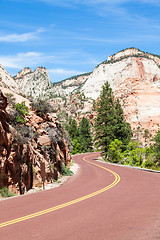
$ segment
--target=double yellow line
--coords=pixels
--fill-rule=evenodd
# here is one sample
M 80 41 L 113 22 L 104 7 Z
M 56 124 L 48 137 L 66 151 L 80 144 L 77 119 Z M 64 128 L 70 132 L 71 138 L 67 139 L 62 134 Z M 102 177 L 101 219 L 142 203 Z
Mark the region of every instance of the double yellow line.
M 95 196 L 108 190 L 115 186 L 120 180 L 120 176 L 116 173 L 111 170 L 108 169 L 97 164 L 90 162 L 86 160 L 86 157 L 84 157 L 83 160 L 91 164 L 101 168 L 113 174 L 115 178 L 114 182 L 113 182 L 109 185 L 97 191 L 79 198 L 76 199 L 65 203 L 54 207 L 31 214 L 27 215 L 23 217 L 17 218 L 10 221 L 4 222 L 0 224 L 0 228 L 2 228 L 16 223 L 24 221 L 30 219 L 46 214 L 60 209 L 77 203 Z M 88 155 L 87 157 L 96 156 L 94 155 Z

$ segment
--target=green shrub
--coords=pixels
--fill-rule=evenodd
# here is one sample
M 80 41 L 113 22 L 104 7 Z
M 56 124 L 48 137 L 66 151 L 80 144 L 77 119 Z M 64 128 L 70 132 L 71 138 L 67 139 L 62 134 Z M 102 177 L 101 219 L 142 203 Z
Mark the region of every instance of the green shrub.
M 6 187 L 2 187 L 4 188 L 0 189 L 0 193 L 1 197 L 7 198 L 5 197 L 10 197 L 14 196 L 14 194 L 10 192 L 8 188 Z
M 72 153 L 73 155 L 78 153 L 82 153 L 81 152 L 80 144 L 77 139 L 74 139 L 72 143 L 73 144 L 73 148 Z
M 39 135 L 38 132 L 34 132 L 32 128 L 33 127 L 30 127 L 26 125 L 21 125 L 17 123 L 16 125 L 15 123 L 11 125 L 18 131 L 16 132 L 14 132 L 12 133 L 14 138 L 14 141 L 18 142 L 19 144 L 23 144 L 28 143 L 29 140 L 33 139 L 38 138 Z
M 131 151 L 130 155 L 133 165 L 137 166 L 141 166 L 141 165 L 143 162 L 145 150 L 142 148 L 138 148 L 136 149 Z
M 66 166 L 65 165 L 62 169 L 62 175 L 69 176 L 73 175 L 74 173 Z
M 121 147 L 122 145 L 122 141 L 121 141 L 117 139 L 116 139 L 110 143 L 107 155 L 107 157 L 110 162 L 117 163 L 121 161 L 122 157 L 122 151 Z
M 144 163 L 144 167 L 147 168 L 152 168 L 154 165 L 153 159 L 151 157 L 147 158 L 147 159 Z M 152 157 L 154 157 L 153 155 Z
M 20 102 L 22 103 L 18 103 L 13 106 L 16 111 L 15 118 L 16 122 L 24 124 L 25 122 L 26 124 L 25 115 L 26 117 L 29 113 L 29 108 L 26 106 L 24 101 Z
M 15 106 L 15 99 L 13 95 L 14 94 L 9 93 L 5 93 L 5 95 L 7 98 L 9 105 L 13 106 L 14 104 Z
M 41 117 L 42 117 L 48 113 L 55 112 L 56 112 L 49 103 L 45 101 L 40 99 L 40 100 L 35 101 L 37 102 L 32 102 L 31 105 L 33 110 L 35 110 L 37 115 Z

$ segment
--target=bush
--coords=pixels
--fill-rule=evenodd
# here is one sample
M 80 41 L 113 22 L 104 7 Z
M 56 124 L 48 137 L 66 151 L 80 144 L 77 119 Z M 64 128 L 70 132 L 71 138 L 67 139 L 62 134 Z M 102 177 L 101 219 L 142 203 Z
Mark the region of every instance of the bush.
M 4 188 L 0 189 L 0 193 L 1 197 L 7 198 L 5 197 L 10 197 L 14 196 L 14 194 L 10 192 L 8 188 L 6 187 L 2 187 Z
M 16 111 L 15 116 L 15 118 L 16 122 L 24 124 L 25 122 L 26 124 L 25 115 L 26 117 L 29 113 L 29 108 L 26 106 L 24 101 L 20 102 L 22 103 L 18 103 L 13 106 Z
M 72 143 L 73 144 L 73 148 L 72 153 L 73 155 L 78 153 L 82 153 L 81 152 L 80 144 L 77 139 L 74 139 Z
M 37 100 L 37 102 L 34 102 L 34 100 L 31 104 L 32 109 L 35 110 L 37 115 L 41 117 L 42 117 L 48 113 L 55 112 L 56 112 L 49 103 L 43 100 Z
M 122 145 L 122 141 L 121 141 L 117 139 L 113 140 L 115 141 L 112 141 L 110 145 L 109 144 L 109 148 L 108 151 L 107 156 L 109 160 L 110 161 L 114 163 L 117 163 L 121 161 L 122 157 L 122 151 L 121 147 Z
M 154 138 L 155 144 L 154 142 L 153 149 L 155 153 L 156 159 L 160 167 L 160 131 L 159 129 L 155 137 Z
M 38 137 L 39 135 L 38 133 L 33 131 L 32 127 L 30 127 L 26 125 L 21 125 L 13 123 L 15 124 L 11 125 L 18 131 L 16 132 L 11 133 L 13 134 L 14 140 L 20 144 L 23 144 L 28 143 L 29 140 L 33 139 Z
M 149 155 L 149 156 L 145 162 L 144 163 L 144 167 L 147 168 L 151 168 L 155 165 L 153 160 L 155 156 L 153 155 L 155 154 L 153 154 Z
M 62 175 L 69 176 L 73 175 L 74 173 L 66 166 L 65 165 L 62 169 Z
M 9 105 L 13 106 L 14 104 L 15 106 L 15 99 L 13 95 L 14 94 L 9 93 L 5 93 L 5 95 L 7 98 Z
M 137 149 L 131 151 L 130 154 L 130 160 L 132 161 L 132 165 L 139 166 L 141 166 L 143 162 L 144 156 L 145 156 L 144 153 L 145 153 L 145 149 L 141 148 L 137 148 Z

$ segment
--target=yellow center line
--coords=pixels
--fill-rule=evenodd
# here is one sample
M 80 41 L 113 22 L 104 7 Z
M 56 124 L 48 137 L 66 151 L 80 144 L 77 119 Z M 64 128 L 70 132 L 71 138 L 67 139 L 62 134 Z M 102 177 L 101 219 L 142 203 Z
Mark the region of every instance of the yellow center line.
M 60 209 L 77 203 L 85 200 L 95 196 L 108 190 L 112 188 L 119 183 L 120 179 L 120 177 L 118 174 L 111 170 L 99 165 L 95 163 L 90 162 L 86 160 L 86 156 L 85 158 L 84 156 L 83 160 L 89 163 L 105 170 L 113 174 L 115 178 L 115 180 L 109 185 L 99 190 L 92 193 L 76 199 L 59 205 L 55 206 L 51 208 L 46 209 L 32 214 L 27 215 L 23 217 L 18 218 L 5 222 L 4 222 L 0 224 L 0 228 L 14 224 L 20 222 L 33 218 L 49 213 Z M 88 155 L 87 157 L 96 156 L 92 154 L 93 155 Z

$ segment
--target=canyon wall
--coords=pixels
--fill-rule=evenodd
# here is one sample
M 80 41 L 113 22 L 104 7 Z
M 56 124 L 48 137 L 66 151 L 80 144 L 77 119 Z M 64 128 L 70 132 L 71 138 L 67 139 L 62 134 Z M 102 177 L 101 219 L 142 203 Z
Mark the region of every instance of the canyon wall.
M 26 123 L 24 124 L 12 122 L 11 117 L 12 111 L 14 111 L 11 107 L 7 108 L 8 103 L 7 99 L 0 89 L 0 188 L 6 186 L 14 193 L 18 193 L 23 194 L 34 186 L 42 183 L 41 168 L 41 163 L 44 163 L 45 167 L 45 183 L 51 182 L 61 174 L 64 166 L 70 165 L 71 157 L 69 149 L 69 140 L 62 126 L 57 119 L 56 114 L 47 114 L 43 117 L 37 116 L 33 110 L 29 109 L 29 114 L 26 118 Z M 18 97 L 14 93 L 13 91 L 13 97 Z
M 149 129 L 151 133 L 153 133 L 158 130 L 160 115 L 160 69 L 152 55 L 149 59 L 147 54 L 144 58 L 139 56 L 140 52 L 137 50 L 133 52 L 133 56 L 131 56 L 132 52 L 127 49 L 127 50 L 109 58 L 109 60 L 95 68 L 95 69 L 86 82 L 82 88 L 82 92 L 84 93 L 86 97 L 91 98 L 96 100 L 99 97 L 102 86 L 107 80 L 113 90 L 115 97 L 119 97 L 126 117 L 126 120 L 130 122 L 133 130 L 139 126 L 145 129 Z M 136 55 L 136 51 L 138 51 L 137 57 Z M 157 59 L 158 63 L 158 57 L 154 57 Z M 112 62 L 110 61 L 112 58 Z

